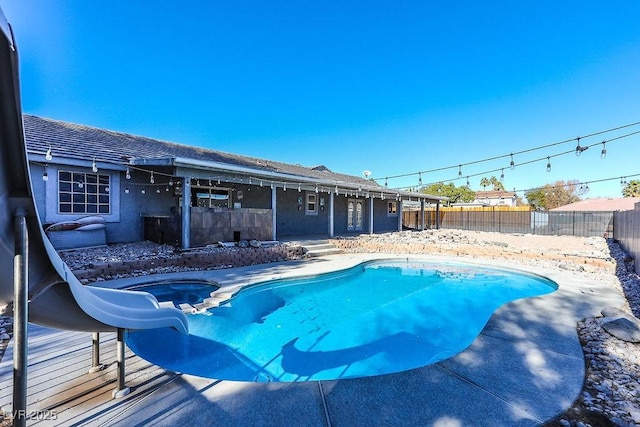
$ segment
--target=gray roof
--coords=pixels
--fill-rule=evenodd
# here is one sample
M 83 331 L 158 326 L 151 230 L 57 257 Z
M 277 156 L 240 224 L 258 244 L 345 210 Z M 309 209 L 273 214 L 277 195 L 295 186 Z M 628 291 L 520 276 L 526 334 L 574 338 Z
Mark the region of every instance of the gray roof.
M 179 162 L 193 162 L 194 167 L 205 165 L 209 162 L 243 168 L 251 169 L 253 173 L 277 174 L 282 177 L 290 176 L 292 180 L 301 177 L 324 182 L 333 181 L 357 187 L 361 186 L 373 191 L 383 191 L 394 194 L 397 190 L 384 187 L 375 182 L 360 177 L 332 172 L 324 165 L 308 167 L 228 153 L 149 138 L 50 119 L 24 114 L 23 119 L 28 153 L 44 155 L 49 148 L 59 157 L 91 161 L 95 155 L 96 161 L 120 165 L 175 165 Z M 397 191 L 403 195 L 418 196 L 428 198 L 425 194 Z M 443 198 L 431 196 L 434 200 Z

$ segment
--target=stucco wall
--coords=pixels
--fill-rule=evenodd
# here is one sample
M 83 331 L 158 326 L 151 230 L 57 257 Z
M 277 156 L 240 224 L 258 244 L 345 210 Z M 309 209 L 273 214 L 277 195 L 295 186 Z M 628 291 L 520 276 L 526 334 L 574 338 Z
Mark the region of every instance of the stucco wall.
M 286 191 L 278 187 L 277 192 L 276 234 L 278 238 L 282 237 L 302 235 L 320 235 L 328 233 L 328 221 L 329 195 L 325 193 L 318 193 L 318 204 L 321 197 L 324 198 L 324 211 L 320 206 L 316 215 L 309 215 L 305 213 L 306 191 L 297 192 L 297 189 L 289 189 Z M 302 203 L 298 204 L 298 197 L 302 197 Z

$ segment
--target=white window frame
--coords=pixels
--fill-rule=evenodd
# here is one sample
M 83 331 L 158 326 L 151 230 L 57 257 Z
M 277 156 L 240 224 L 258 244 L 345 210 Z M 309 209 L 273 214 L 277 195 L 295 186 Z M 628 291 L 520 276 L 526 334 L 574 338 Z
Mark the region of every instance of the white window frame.
M 120 222 L 120 202 L 121 198 L 120 191 L 120 171 L 108 170 L 101 170 L 94 174 L 90 169 L 68 165 L 54 165 L 48 164 L 48 174 L 49 178 L 44 184 L 44 217 L 43 222 L 50 223 L 65 221 L 71 221 L 86 216 L 100 215 L 108 222 Z M 89 213 L 59 212 L 60 187 L 59 184 L 59 171 L 64 172 L 78 173 L 88 175 L 109 175 L 109 213 Z
M 109 174 L 99 173 L 76 172 L 64 170 L 58 170 L 57 177 L 58 188 L 57 193 L 58 200 L 56 210 L 57 214 L 62 215 L 110 215 L 112 210 L 110 189 L 111 183 L 111 177 Z
M 318 194 L 314 192 L 306 192 L 305 203 L 305 215 L 318 215 L 318 206 L 319 202 L 318 198 Z
M 388 201 L 387 206 L 387 216 L 392 217 L 397 217 L 398 215 L 398 202 L 396 201 Z
M 209 206 L 203 206 L 201 207 L 215 208 L 219 208 L 223 206 L 212 206 L 212 200 L 215 200 L 211 196 L 212 192 L 220 193 L 225 192 L 227 193 L 227 204 L 226 208 L 232 208 L 232 188 L 221 187 L 213 186 L 215 187 L 203 186 L 193 186 L 191 191 L 195 190 L 198 193 L 209 193 Z M 198 199 L 197 194 L 196 199 Z

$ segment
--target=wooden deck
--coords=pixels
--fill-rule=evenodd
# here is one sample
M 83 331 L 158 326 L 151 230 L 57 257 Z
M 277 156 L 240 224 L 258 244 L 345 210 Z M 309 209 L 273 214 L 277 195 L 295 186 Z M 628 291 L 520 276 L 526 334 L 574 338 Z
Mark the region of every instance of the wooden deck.
M 112 392 L 116 386 L 116 333 L 100 333 L 100 361 L 105 368 L 95 373 L 89 373 L 92 361 L 91 347 L 92 337 L 91 333 L 62 331 L 29 325 L 27 414 L 32 414 L 27 425 L 113 425 L 122 421 L 122 415 L 147 395 L 161 386 L 174 380 L 178 375 L 159 368 L 134 355 L 130 350 L 126 349 L 126 385 L 131 388 L 131 394 L 122 399 L 112 399 Z M 13 342 L 11 342 L 0 364 L 0 407 L 4 413 L 12 413 L 13 378 Z

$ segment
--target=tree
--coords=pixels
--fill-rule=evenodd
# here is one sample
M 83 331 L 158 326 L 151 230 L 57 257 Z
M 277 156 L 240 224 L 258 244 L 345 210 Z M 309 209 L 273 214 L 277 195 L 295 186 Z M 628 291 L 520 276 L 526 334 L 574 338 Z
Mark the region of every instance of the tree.
M 435 183 L 422 188 L 421 192 L 425 194 L 440 196 L 444 196 L 449 198 L 449 203 L 464 202 L 472 202 L 475 198 L 475 192 L 465 186 L 457 187 L 452 183 L 445 184 L 441 182 L 439 183 Z
M 493 186 L 493 190 L 496 191 L 503 191 L 505 190 L 504 186 L 501 181 L 496 178 L 495 176 L 491 176 L 491 177 L 489 180 L 490 184 Z
M 502 191 L 506 190 L 502 182 L 494 176 L 492 176 L 489 178 L 483 177 L 480 181 L 480 187 L 481 185 L 485 191 L 486 187 L 490 186 L 492 187 L 494 191 Z
M 589 189 L 581 184 L 576 180 L 558 181 L 553 184 L 547 184 L 542 187 L 525 192 L 525 196 L 529 204 L 535 209 L 547 210 L 573 203 L 581 200 L 580 196 L 585 194 Z
M 480 186 L 482 186 L 485 191 L 487 189 L 485 188 L 491 184 L 491 182 L 485 177 L 483 177 L 480 181 Z
M 622 192 L 623 197 L 640 197 L 640 180 L 631 180 L 623 187 Z

